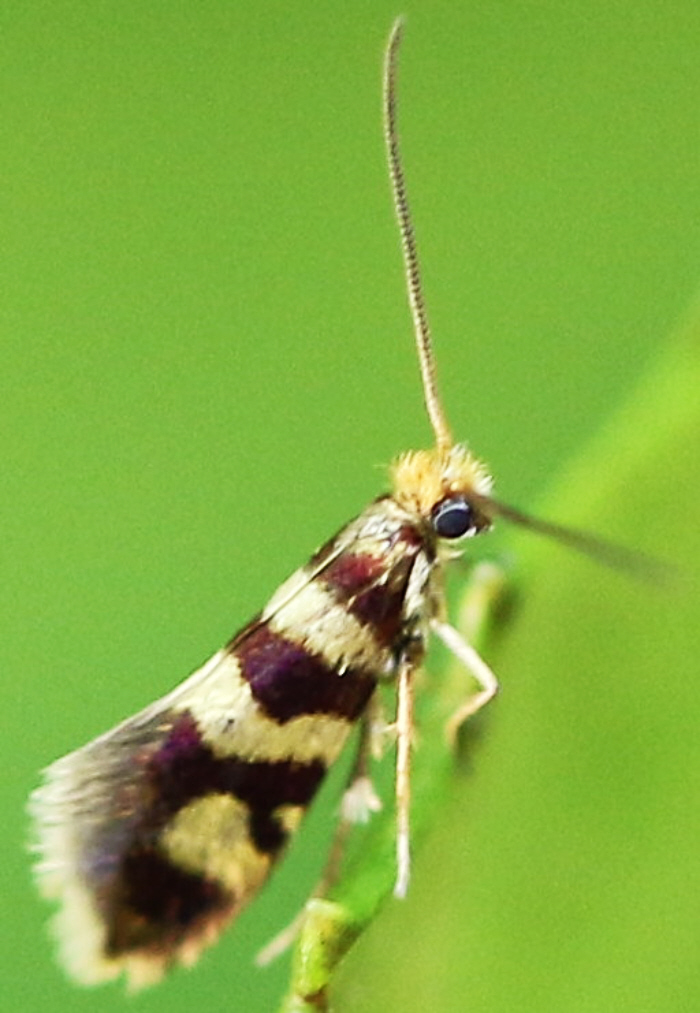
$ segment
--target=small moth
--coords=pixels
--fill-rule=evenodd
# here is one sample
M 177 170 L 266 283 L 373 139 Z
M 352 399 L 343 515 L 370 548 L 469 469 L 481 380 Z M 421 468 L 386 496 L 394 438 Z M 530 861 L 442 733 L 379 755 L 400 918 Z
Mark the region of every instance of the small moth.
M 463 540 L 486 532 L 498 513 L 598 555 L 599 544 L 582 535 L 528 518 L 492 499 L 490 474 L 465 446 L 453 441 L 439 395 L 415 242 L 400 155 L 396 116 L 397 56 L 404 26 L 399 18 L 392 28 L 385 54 L 383 82 L 384 131 L 426 407 L 435 438 L 435 448 L 404 453 L 391 468 L 391 491 L 377 499 L 326 543 L 276 591 L 262 611 L 202 667 L 164 697 L 81 748 L 52 763 L 30 801 L 40 892 L 60 903 L 54 926 L 64 967 L 79 982 L 92 985 L 124 974 L 133 989 L 155 982 L 175 963 L 191 964 L 258 891 L 296 828 L 356 722 L 369 723 L 378 685 L 391 680 L 396 686 L 397 895 L 405 895 L 409 878 L 409 813 L 413 686 L 430 634 L 436 634 L 477 681 L 478 689 L 451 719 L 450 734 L 494 696 L 498 684 L 487 664 L 446 620 L 442 571 Z M 364 811 L 377 806 L 364 772 L 368 735 L 361 735 L 354 792 Z

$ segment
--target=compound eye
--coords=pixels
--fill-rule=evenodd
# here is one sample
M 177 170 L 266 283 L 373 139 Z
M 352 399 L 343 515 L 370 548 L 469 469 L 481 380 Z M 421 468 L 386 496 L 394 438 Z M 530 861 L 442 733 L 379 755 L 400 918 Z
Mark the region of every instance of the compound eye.
M 459 538 L 476 529 L 474 508 L 462 497 L 454 497 L 443 500 L 434 507 L 431 518 L 433 527 L 437 535 L 442 538 L 451 539 Z

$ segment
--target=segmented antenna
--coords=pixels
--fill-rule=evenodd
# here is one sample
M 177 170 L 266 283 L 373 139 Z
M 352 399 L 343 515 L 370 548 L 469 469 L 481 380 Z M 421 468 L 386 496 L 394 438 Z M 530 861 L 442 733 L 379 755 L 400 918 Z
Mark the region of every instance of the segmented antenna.
M 447 452 L 454 444 L 438 391 L 435 362 L 433 356 L 430 330 L 422 287 L 420 267 L 401 157 L 397 120 L 397 75 L 398 53 L 403 33 L 404 19 L 400 17 L 393 24 L 385 53 L 383 86 L 384 132 L 394 205 L 400 233 L 409 303 L 413 322 L 427 412 L 435 435 L 438 451 Z

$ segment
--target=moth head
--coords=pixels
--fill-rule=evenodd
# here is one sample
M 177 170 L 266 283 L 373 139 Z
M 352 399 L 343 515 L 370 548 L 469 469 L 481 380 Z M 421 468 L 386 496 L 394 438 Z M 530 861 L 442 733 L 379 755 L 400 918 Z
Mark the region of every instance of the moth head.
M 491 527 L 491 518 L 488 511 L 488 497 L 492 486 L 491 478 L 485 467 L 462 445 L 456 444 L 443 451 L 437 449 L 408 452 L 397 459 L 392 469 L 393 497 L 403 507 L 423 520 L 440 539 L 453 540 L 474 535 Z

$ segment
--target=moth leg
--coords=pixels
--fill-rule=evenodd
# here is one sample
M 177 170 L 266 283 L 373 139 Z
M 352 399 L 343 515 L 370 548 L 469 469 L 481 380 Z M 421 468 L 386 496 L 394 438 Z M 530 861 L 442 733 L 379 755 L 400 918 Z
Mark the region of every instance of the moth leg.
M 335 845 L 342 828 L 347 823 L 346 832 L 355 824 L 368 822 L 371 813 L 381 810 L 381 802 L 376 793 L 369 773 L 370 759 L 377 760 L 381 758 L 385 740 L 388 734 L 379 694 L 375 691 L 360 720 L 360 733 L 354 761 L 347 780 L 340 807 L 340 817 L 333 843 Z M 342 853 L 337 856 L 339 865 Z
M 410 876 L 410 784 L 411 754 L 413 731 L 414 678 L 415 666 L 408 660 L 404 660 L 400 667 L 398 679 L 396 728 L 397 740 L 396 777 L 396 841 L 397 875 L 394 891 L 395 896 L 401 898 L 406 897 Z
M 446 725 L 446 734 L 450 744 L 454 744 L 458 732 L 463 723 L 479 710 L 495 696 L 499 688 L 496 676 L 474 648 L 449 624 L 433 619 L 430 624 L 432 630 L 449 650 L 468 670 L 478 683 L 479 687 L 478 691 L 464 702 L 451 716 Z
M 309 900 L 325 896 L 337 880 L 339 876 L 345 844 L 352 828 L 356 823 L 367 822 L 371 812 L 381 810 L 381 802 L 374 790 L 369 774 L 369 761 L 376 747 L 378 714 L 380 705 L 376 692 L 360 720 L 360 731 L 354 760 L 348 776 L 340 807 L 340 812 L 326 862 L 318 881 L 309 895 Z M 259 966 L 266 966 L 288 949 L 294 942 L 303 925 L 306 914 L 306 903 L 289 925 L 276 935 L 256 956 L 255 963 Z

